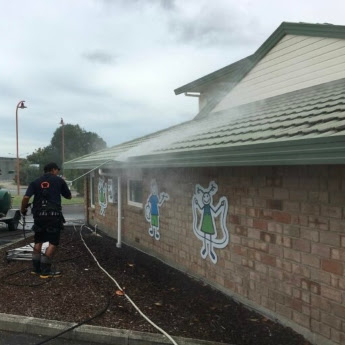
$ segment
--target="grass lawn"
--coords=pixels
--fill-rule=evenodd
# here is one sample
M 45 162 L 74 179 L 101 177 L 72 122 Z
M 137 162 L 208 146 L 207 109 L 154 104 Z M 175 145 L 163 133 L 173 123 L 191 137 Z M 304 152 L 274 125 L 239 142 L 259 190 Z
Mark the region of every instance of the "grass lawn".
M 62 197 L 62 205 L 82 204 L 84 203 L 84 198 L 82 197 L 75 197 L 70 200 L 68 200 Z M 12 200 L 12 206 L 13 208 L 17 208 L 20 207 L 22 198 L 22 196 L 14 196 Z M 32 197 L 31 200 L 32 202 Z

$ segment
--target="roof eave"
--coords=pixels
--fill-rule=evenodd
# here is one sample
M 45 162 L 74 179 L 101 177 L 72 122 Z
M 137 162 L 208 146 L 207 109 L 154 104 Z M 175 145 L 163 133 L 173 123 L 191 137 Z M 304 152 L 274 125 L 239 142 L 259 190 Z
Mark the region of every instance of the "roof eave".
M 221 149 L 193 150 L 185 152 L 163 153 L 164 154 L 135 157 L 128 160 L 126 164 L 128 166 L 146 167 L 150 168 L 155 167 L 191 167 L 224 166 L 256 166 L 279 165 L 308 165 L 331 164 L 345 164 L 345 136 L 332 136 L 334 137 L 281 141 L 274 143 L 255 144 L 239 146 L 226 147 Z

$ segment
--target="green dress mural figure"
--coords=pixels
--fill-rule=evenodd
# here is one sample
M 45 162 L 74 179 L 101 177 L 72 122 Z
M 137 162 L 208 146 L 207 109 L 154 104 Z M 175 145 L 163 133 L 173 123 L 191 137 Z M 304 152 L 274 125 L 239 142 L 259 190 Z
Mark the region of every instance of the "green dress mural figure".
M 170 199 L 168 194 L 163 192 L 158 195 L 158 187 L 157 183 L 154 178 L 151 182 L 151 193 L 148 198 L 145 207 L 145 217 L 148 222 L 150 222 L 150 227 L 148 231 L 149 235 L 157 240 L 161 239 L 160 238 L 159 225 L 159 209 L 165 201 Z
M 222 196 L 217 205 L 213 205 L 213 196 L 218 190 L 218 186 L 213 180 L 205 190 L 201 185 L 196 185 L 195 193 L 192 199 L 193 223 L 193 231 L 197 238 L 201 240 L 203 244 L 200 253 L 202 258 L 206 259 L 207 255 L 215 265 L 217 262 L 217 255 L 214 249 L 217 248 L 223 248 L 229 243 L 229 233 L 226 226 L 226 219 L 228 208 L 228 201 L 226 197 Z M 220 216 L 220 225 L 222 232 L 222 237 L 218 239 L 218 232 L 215 223 L 215 218 Z

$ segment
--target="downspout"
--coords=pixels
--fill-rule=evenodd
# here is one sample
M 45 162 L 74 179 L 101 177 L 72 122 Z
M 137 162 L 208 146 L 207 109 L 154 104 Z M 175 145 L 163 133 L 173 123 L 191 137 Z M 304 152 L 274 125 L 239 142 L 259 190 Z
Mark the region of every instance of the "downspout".
M 117 248 L 121 248 L 121 239 L 122 231 L 121 233 L 122 227 L 122 218 L 121 211 L 122 207 L 121 202 L 121 176 L 118 176 L 117 181 L 118 179 L 118 233 L 116 246 Z

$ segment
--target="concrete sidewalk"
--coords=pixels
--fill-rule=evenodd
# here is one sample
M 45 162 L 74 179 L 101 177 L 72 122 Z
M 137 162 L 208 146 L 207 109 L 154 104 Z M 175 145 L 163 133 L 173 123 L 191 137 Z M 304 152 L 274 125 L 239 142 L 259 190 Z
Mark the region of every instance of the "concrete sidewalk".
M 84 342 L 82 341 L 102 344 L 123 345 L 160 345 L 173 344 L 165 335 L 109 328 L 87 325 L 83 325 L 75 329 L 62 335 L 61 338 Z M 0 313 L 0 330 L 5 331 L 29 334 L 34 334 L 52 337 L 65 330 L 76 325 L 76 323 L 65 322 L 13 315 Z M 173 337 L 174 341 L 179 345 L 232 345 L 229 344 L 178 337 Z

